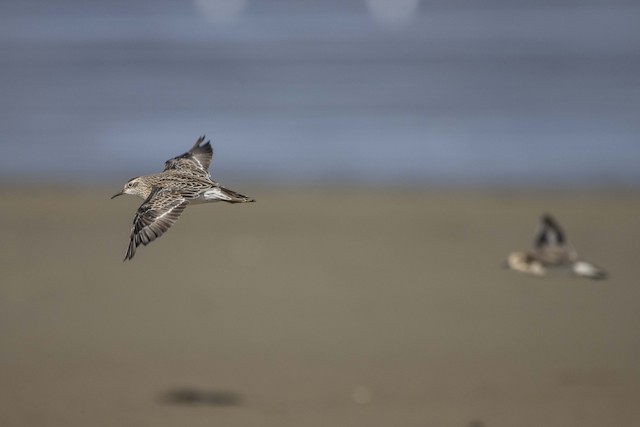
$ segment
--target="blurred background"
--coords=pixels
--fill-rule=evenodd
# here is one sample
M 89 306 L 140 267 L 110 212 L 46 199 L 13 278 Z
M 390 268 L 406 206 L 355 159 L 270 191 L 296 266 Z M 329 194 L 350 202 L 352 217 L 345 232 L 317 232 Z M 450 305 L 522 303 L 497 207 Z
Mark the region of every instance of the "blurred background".
M 636 426 L 640 421 L 640 357 L 638 287 L 640 152 L 640 6 L 629 0 L 483 0 L 236 0 L 150 1 L 6 0 L 0 3 L 0 184 L 3 282 L 0 286 L 0 424 L 14 426 L 208 425 L 323 426 L 329 425 L 494 426 Z M 160 171 L 165 160 L 187 150 L 202 133 L 211 138 L 215 153 L 211 175 L 228 187 L 258 199 L 256 205 L 191 207 L 167 235 L 122 265 L 132 218 L 141 200 L 109 199 L 130 177 Z M 565 277 L 544 281 L 500 270 L 507 251 L 529 248 L 540 213 L 554 212 L 580 253 L 611 271 L 610 281 L 597 283 Z
M 160 160 L 191 144 L 201 133 L 210 136 L 223 159 L 214 166 L 224 177 L 269 183 L 332 183 L 439 185 L 579 185 L 636 186 L 640 180 L 640 145 L 637 140 L 640 103 L 640 8 L 627 0 L 551 1 L 518 1 L 322 0 L 275 0 L 115 1 L 100 3 L 65 0 L 53 1 L 2 1 L 0 16 L 2 112 L 3 152 L 0 168 L 6 177 L 105 180 L 124 172 L 156 170 Z

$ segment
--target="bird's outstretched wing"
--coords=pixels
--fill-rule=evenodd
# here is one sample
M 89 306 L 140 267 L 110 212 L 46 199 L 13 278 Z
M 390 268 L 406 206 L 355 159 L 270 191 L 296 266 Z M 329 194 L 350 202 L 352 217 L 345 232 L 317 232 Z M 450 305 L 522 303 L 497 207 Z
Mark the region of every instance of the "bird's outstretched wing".
M 152 192 L 139 208 L 136 213 L 130 235 L 130 241 L 124 261 L 132 259 L 135 253 L 136 249 L 140 244 L 146 245 L 153 241 L 167 231 L 179 217 L 189 202 L 186 198 L 179 193 L 173 190 L 165 188 L 154 188 Z
M 200 174 L 210 175 L 208 171 L 213 155 L 213 150 L 209 141 L 205 142 L 205 135 L 199 138 L 191 149 L 187 152 L 166 161 L 164 171 L 171 170 L 186 170 Z
M 569 243 L 564 232 L 555 219 L 550 214 L 544 214 L 541 218 L 539 227 L 534 242 L 534 246 L 538 253 L 549 258 L 550 261 L 554 259 L 560 260 L 560 258 L 569 259 L 573 259 L 577 258 L 577 253 Z

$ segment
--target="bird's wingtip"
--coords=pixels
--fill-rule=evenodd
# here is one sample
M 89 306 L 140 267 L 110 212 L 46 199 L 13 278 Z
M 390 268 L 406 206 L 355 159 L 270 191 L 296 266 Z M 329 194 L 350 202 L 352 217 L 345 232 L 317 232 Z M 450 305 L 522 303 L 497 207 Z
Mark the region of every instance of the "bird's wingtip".
M 541 216 L 541 221 L 546 223 L 549 222 L 554 222 L 554 219 L 552 215 L 547 212 L 544 212 Z
M 196 141 L 192 149 L 194 148 L 198 148 L 205 145 L 210 142 L 208 140 L 205 144 L 201 144 L 205 141 L 206 135 L 204 134 L 202 134 Z

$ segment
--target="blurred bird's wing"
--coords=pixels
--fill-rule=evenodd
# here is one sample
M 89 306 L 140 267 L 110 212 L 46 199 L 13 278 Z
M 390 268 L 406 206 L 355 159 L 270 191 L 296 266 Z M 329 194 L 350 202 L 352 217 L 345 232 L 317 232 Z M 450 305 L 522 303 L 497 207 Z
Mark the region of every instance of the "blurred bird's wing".
M 179 217 L 189 202 L 184 196 L 174 190 L 156 187 L 139 208 L 136 213 L 130 235 L 130 241 L 124 261 L 132 259 L 135 253 L 136 249 L 140 244 L 146 245 L 153 241 L 167 231 Z
M 535 237 L 534 246 L 538 254 L 550 261 L 564 259 L 573 260 L 577 258 L 577 254 L 575 250 L 569 243 L 564 232 L 555 219 L 550 214 L 544 214 L 541 218 L 539 227 Z
M 211 146 L 210 141 L 204 142 L 206 136 L 201 136 L 196 142 L 192 148 L 187 152 L 166 161 L 164 171 L 171 170 L 183 170 L 202 175 L 210 176 L 208 171 L 213 155 L 213 150 Z

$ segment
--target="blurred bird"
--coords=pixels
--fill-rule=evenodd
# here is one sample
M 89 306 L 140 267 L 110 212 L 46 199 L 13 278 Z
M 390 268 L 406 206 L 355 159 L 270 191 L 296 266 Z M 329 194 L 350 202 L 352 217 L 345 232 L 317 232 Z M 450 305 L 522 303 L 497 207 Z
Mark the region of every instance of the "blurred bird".
M 577 252 L 568 242 L 565 234 L 557 222 L 548 214 L 544 214 L 541 219 L 538 231 L 535 238 L 533 252 L 516 251 L 508 255 L 505 266 L 516 271 L 541 277 L 546 276 L 549 270 L 569 270 L 576 276 L 599 280 L 607 278 L 607 271 L 579 258 Z
M 168 230 L 179 217 L 187 205 L 222 201 L 230 203 L 237 203 L 254 202 L 255 200 L 224 187 L 212 180 L 208 170 L 213 155 L 213 151 L 209 141 L 204 143 L 205 136 L 201 136 L 188 152 L 166 161 L 164 170 L 160 173 L 132 178 L 124 186 L 123 190 L 111 197 L 111 199 L 124 194 L 137 196 L 145 200 L 135 214 L 130 236 L 130 242 L 124 260 L 132 259 L 139 244 L 147 245 Z

